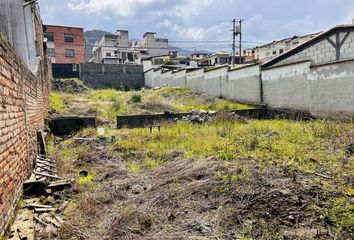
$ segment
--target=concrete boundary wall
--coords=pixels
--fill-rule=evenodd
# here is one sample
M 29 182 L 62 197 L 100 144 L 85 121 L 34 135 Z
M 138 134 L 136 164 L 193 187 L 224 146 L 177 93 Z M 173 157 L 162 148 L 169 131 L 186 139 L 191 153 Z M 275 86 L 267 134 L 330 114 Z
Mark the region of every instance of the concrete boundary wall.
M 242 102 L 255 103 L 262 103 L 261 96 L 261 74 L 260 65 L 251 65 L 253 66 L 246 67 L 228 72 L 228 91 L 227 98 L 238 101 Z
M 318 116 L 340 116 L 342 117 L 353 116 L 354 108 L 354 61 L 349 61 L 336 64 L 331 64 L 320 66 L 312 66 L 307 76 L 310 86 L 310 110 L 313 115 Z
M 128 88 L 128 89 L 132 88 L 136 89 L 140 88 L 144 86 L 144 74 L 142 65 L 132 65 L 104 64 L 88 63 L 80 64 L 80 78 L 84 83 L 86 85 L 93 88 Z
M 186 79 L 186 86 L 196 91 L 201 92 L 206 92 L 206 86 L 204 78 L 204 69 L 197 69 L 199 70 L 195 70 L 188 72 L 187 70 Z
M 162 85 L 172 85 L 172 71 L 168 71 L 161 74 L 161 79 Z
M 261 75 L 263 87 L 263 100 L 269 107 L 274 108 L 297 109 L 295 110 L 310 111 L 310 93 L 309 82 L 307 79 L 307 75 L 310 70 L 311 61 L 299 63 L 263 70 Z
M 273 109 L 284 109 L 307 112 L 315 116 L 334 117 L 348 116 L 352 117 L 354 114 L 354 59 L 350 60 L 340 61 L 332 63 L 319 65 L 315 65 L 310 61 L 305 61 L 269 68 L 262 69 L 260 65 L 253 65 L 233 70 L 229 70 L 227 66 L 208 71 L 204 71 L 204 69 L 190 70 L 184 70 L 176 72 L 170 72 L 161 74 L 161 70 L 155 71 L 150 71 L 145 74 L 146 86 L 151 87 L 172 85 L 173 86 L 185 86 L 202 93 L 217 97 L 223 97 L 244 103 L 263 104 Z
M 171 85 L 174 86 L 178 87 L 179 86 L 186 86 L 186 70 L 182 70 L 177 72 L 173 74 L 172 75 L 172 81 Z

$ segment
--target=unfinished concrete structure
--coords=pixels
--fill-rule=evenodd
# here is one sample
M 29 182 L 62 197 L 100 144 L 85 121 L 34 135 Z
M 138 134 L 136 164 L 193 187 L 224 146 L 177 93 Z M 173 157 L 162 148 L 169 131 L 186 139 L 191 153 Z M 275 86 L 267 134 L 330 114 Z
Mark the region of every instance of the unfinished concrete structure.
M 126 62 L 130 62 L 134 61 L 132 52 L 130 50 L 129 35 L 128 31 L 124 30 L 117 30 L 115 34 L 105 34 L 99 41 L 95 43 L 93 50 L 93 57 L 92 62 L 96 63 L 113 64 L 121 64 Z

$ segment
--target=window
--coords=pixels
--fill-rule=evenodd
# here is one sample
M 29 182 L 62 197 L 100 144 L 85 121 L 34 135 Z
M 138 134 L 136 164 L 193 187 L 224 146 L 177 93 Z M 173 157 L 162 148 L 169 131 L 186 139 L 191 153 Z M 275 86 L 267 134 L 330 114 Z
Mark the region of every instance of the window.
M 114 51 L 114 55 L 117 56 L 118 56 L 118 51 Z
M 56 57 L 55 56 L 55 48 L 48 48 L 48 56 L 52 58 Z
M 71 34 L 64 34 L 64 42 L 69 43 L 74 43 L 74 36 Z
M 65 56 L 69 58 L 71 58 L 75 57 L 75 50 L 73 49 L 65 49 Z
M 299 43 L 299 40 L 297 39 L 295 40 L 293 40 L 292 44 L 295 45 Z
M 48 42 L 54 42 L 54 33 L 52 32 L 45 32 L 44 34 L 44 38 L 46 38 Z
M 111 52 L 106 52 L 106 56 L 109 57 L 113 56 L 112 55 Z
M 280 49 L 279 52 L 280 54 L 284 53 L 284 49 Z
M 278 53 L 275 51 L 273 51 L 273 55 L 276 55 Z

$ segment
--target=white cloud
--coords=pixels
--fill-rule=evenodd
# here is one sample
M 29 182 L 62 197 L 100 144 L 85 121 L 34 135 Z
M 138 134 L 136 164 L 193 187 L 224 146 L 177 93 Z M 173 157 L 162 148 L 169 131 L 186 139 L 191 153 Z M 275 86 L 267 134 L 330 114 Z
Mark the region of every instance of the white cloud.
M 197 16 L 202 9 L 212 4 L 215 0 L 181 0 L 177 1 L 165 0 L 90 0 L 86 1 L 80 0 L 71 0 L 68 5 L 71 10 L 79 12 L 83 11 L 89 13 L 94 13 L 98 15 L 112 14 L 117 16 L 124 17 L 128 17 L 140 14 L 142 18 L 147 11 L 155 12 L 159 16 L 167 15 L 171 15 L 179 17 L 184 17 Z
M 135 10 L 138 6 L 142 6 L 147 5 L 153 2 L 153 0 L 102 0 L 91 0 L 87 2 L 82 1 L 78 3 L 73 2 L 69 2 L 69 8 L 74 11 L 84 11 L 88 13 L 95 13 L 99 15 L 103 15 L 107 12 L 113 12 L 116 16 L 128 17 L 134 15 Z

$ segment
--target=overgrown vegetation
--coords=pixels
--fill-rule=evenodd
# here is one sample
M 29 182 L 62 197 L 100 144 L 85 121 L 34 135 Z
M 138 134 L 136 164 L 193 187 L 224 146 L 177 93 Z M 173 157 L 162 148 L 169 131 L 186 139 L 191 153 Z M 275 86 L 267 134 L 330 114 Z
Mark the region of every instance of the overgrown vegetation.
M 92 128 L 83 130 L 71 139 L 50 139 L 48 149 L 61 165 L 60 172 L 76 180 L 71 196 L 73 200 L 66 223 L 59 233 L 58 239 L 262 239 L 350 239 L 354 237 L 354 123 L 330 121 L 250 120 L 231 117 L 221 113 L 205 124 L 194 124 L 183 122 L 162 125 L 161 131 L 145 129 L 121 130 L 106 129 L 104 138 L 97 138 L 97 130 Z M 102 117 L 110 118 L 118 114 L 141 113 L 153 113 L 170 110 L 179 111 L 189 111 L 195 109 L 213 110 L 228 109 L 242 109 L 248 106 L 220 99 L 215 99 L 191 92 L 188 88 L 167 88 L 155 90 L 144 90 L 137 92 L 121 92 L 113 90 L 94 90 L 79 96 L 60 96 L 66 108 L 73 108 L 75 100 L 94 110 Z M 72 140 L 76 138 L 95 138 L 91 141 Z
M 354 206 L 353 189 L 354 184 L 353 139 L 354 135 L 353 124 L 330 121 L 314 121 L 302 122 L 283 120 L 231 120 L 221 117 L 208 124 L 198 125 L 183 123 L 163 126 L 160 133 L 156 130 L 151 135 L 148 129 L 125 130 L 121 131 L 111 130 L 107 132 L 107 139 L 111 139 L 110 143 L 105 145 L 105 151 L 95 150 L 98 143 L 81 146 L 71 140 L 66 140 L 52 149 L 58 157 L 64 154 L 64 158 L 79 169 L 95 169 L 96 173 L 92 180 L 96 183 L 95 188 L 81 189 L 82 193 L 76 197 L 79 205 L 91 198 L 90 203 L 96 209 L 86 214 L 80 209 L 74 210 L 81 218 L 73 217 L 69 222 L 87 230 L 86 234 L 91 235 L 96 231 L 111 239 L 123 239 L 109 234 L 116 231 L 130 239 L 146 237 L 183 239 L 187 236 L 193 238 L 209 239 L 213 236 L 223 239 L 230 235 L 232 239 L 282 239 L 286 237 L 293 239 L 328 239 L 328 236 L 335 236 L 340 239 L 353 237 Z M 84 228 L 93 215 L 99 224 L 94 229 Z M 78 136 L 95 136 L 94 128 L 78 133 Z M 68 226 L 62 234 L 77 235 Z M 105 211 L 105 206 L 115 209 L 113 214 Z M 104 225 L 112 220 L 116 225 Z M 64 149 L 75 154 L 61 153 Z
M 184 87 L 177 88 L 167 87 L 155 90 L 150 89 L 138 91 L 118 91 L 114 89 L 91 90 L 81 94 L 53 93 L 50 100 L 56 103 L 61 99 L 61 105 L 60 109 L 56 104 L 50 104 L 51 113 L 63 114 L 96 115 L 102 118 L 106 121 L 113 123 L 118 115 L 139 114 L 147 114 L 162 113 L 166 111 L 183 112 L 188 112 L 194 110 L 231 110 L 253 108 L 251 106 L 227 100 L 209 97 L 193 92 L 189 89 Z

